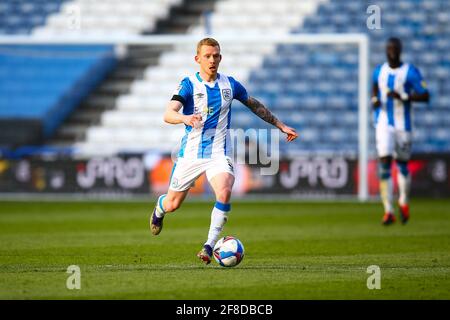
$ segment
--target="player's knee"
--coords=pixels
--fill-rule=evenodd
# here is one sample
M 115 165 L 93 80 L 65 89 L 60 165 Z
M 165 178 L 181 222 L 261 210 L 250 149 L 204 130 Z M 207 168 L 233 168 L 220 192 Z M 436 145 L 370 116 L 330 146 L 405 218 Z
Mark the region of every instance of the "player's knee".
M 380 161 L 379 166 L 379 178 L 382 179 L 389 179 L 391 176 L 391 162 L 389 161 Z
M 225 187 L 223 188 L 217 192 L 217 201 L 224 203 L 228 203 L 231 197 L 231 195 L 232 189 L 229 187 Z
M 401 174 L 406 177 L 407 176 L 409 175 L 409 170 L 406 161 L 397 161 L 397 166 Z
M 391 165 L 392 161 L 392 156 L 383 156 L 385 157 L 380 157 L 379 160 L 380 163 L 388 164 Z

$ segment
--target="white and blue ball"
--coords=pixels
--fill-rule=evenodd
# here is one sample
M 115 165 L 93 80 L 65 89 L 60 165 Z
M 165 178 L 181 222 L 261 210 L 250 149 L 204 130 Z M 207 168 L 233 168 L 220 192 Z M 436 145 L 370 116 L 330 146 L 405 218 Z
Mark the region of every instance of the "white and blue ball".
M 226 267 L 232 267 L 236 266 L 241 262 L 244 257 L 244 247 L 240 240 L 232 236 L 227 236 L 222 238 L 218 241 L 214 247 L 213 254 L 215 259 L 221 266 Z

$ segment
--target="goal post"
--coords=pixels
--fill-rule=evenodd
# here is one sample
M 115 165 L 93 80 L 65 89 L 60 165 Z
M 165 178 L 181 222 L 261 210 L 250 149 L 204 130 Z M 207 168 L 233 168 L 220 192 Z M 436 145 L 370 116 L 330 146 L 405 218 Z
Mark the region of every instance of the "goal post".
M 252 35 L 243 33 L 243 35 L 219 34 L 210 35 L 219 40 L 223 47 L 230 45 L 243 44 L 251 46 L 268 43 L 277 45 L 282 44 L 329 45 L 356 45 L 358 49 L 358 92 L 357 96 L 358 104 L 358 189 L 357 196 L 360 201 L 367 201 L 369 197 L 368 188 L 369 134 L 368 130 L 369 124 L 369 37 L 364 34 L 295 34 L 273 35 Z M 190 45 L 195 46 L 202 35 L 135 35 L 133 36 L 86 37 L 70 36 L 54 36 L 50 37 L 34 36 L 0 36 L 0 46 L 5 45 L 49 45 L 53 44 L 76 45 L 114 45 L 119 56 L 127 46 L 136 45 Z M 300 132 L 300 140 L 303 133 Z

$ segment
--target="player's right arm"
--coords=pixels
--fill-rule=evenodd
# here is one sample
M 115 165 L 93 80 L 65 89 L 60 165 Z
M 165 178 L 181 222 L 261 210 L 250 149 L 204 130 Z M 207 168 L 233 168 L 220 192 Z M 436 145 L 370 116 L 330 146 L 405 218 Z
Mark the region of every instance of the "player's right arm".
M 171 124 L 177 124 L 184 123 L 185 125 L 194 127 L 200 123 L 201 119 L 201 114 L 194 114 L 193 110 L 184 110 L 184 113 L 180 113 L 181 108 L 186 107 L 187 103 L 192 97 L 192 85 L 188 78 L 184 78 L 178 86 L 174 92 L 172 98 L 167 107 L 164 116 L 164 122 Z M 193 114 L 188 114 L 192 112 Z
M 183 106 L 183 104 L 179 101 L 175 100 L 171 100 L 168 105 L 165 112 L 164 116 L 164 120 L 166 123 L 173 124 L 178 124 L 183 123 L 188 126 L 195 126 L 195 124 L 199 121 L 201 121 L 201 115 L 199 114 L 186 115 L 179 113 L 179 112 Z
M 382 66 L 377 66 L 374 71 L 373 75 L 372 84 L 372 93 L 371 97 L 372 107 L 375 109 L 380 107 L 381 105 L 380 99 L 379 97 L 379 93 L 378 78 L 381 67 Z

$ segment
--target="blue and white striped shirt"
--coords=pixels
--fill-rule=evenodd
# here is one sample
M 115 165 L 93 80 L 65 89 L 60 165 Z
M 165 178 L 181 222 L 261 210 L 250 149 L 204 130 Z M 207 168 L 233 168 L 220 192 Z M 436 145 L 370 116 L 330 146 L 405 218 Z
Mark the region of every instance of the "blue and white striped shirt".
M 216 80 L 212 83 L 205 83 L 197 72 L 196 74 L 183 79 L 174 94 L 171 100 L 179 100 L 183 105 L 183 114 L 188 115 L 197 114 L 201 114 L 202 118 L 202 126 L 198 128 L 187 126 L 185 128 L 185 134 L 181 142 L 181 147 L 178 156 L 183 158 L 196 159 L 213 158 L 231 154 L 231 146 L 229 132 L 231 117 L 231 105 L 233 98 L 245 103 L 248 98 L 247 90 L 237 81 L 233 78 L 219 73 Z
M 400 130 L 412 131 L 412 113 L 411 102 L 392 98 L 387 96 L 389 91 L 396 91 L 401 95 L 406 92 L 409 95 L 413 91 L 417 93 L 423 93 L 427 92 L 426 85 L 418 69 L 411 64 L 406 63 L 402 63 L 400 67 L 392 69 L 387 62 L 376 67 L 373 74 L 373 82 L 379 86 L 378 97 L 381 103 L 381 107 L 374 110 L 375 125 L 388 125 Z

